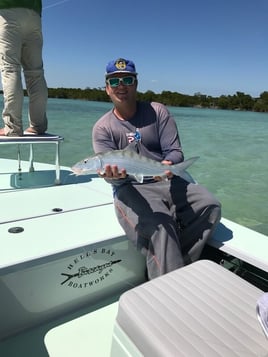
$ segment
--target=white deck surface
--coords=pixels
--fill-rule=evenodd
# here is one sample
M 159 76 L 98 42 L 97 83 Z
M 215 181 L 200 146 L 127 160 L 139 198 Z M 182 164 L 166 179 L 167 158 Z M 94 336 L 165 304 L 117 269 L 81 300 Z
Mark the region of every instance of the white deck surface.
M 1 202 L 5 202 L 5 209 L 2 210 L 0 219 L 0 223 L 13 222 L 25 219 L 32 219 L 32 218 L 54 214 L 53 209 L 58 208 L 62 209 L 63 212 L 79 210 L 85 208 L 89 208 L 106 204 L 112 204 L 113 201 L 111 188 L 107 183 L 104 187 L 102 180 L 96 178 L 91 181 L 92 182 L 75 185 L 64 185 L 40 188 L 37 188 L 33 190 L 21 190 L 14 192 L 8 192 L 6 191 L 1 193 Z
M 121 228 L 118 224 L 114 224 L 115 219 L 113 205 L 107 206 L 95 207 L 84 210 L 59 214 L 51 216 L 46 216 L 39 218 L 27 220 L 20 222 L 20 226 L 25 230 L 21 233 L 8 233 L 8 229 L 15 225 L 5 224 L 0 225 L 1 246 L 0 255 L 0 269 L 11 267 L 13 271 L 16 265 L 25 263 L 29 263 L 34 260 L 83 247 L 88 245 L 117 237 L 123 236 L 124 234 Z M 100 216 L 105 217 L 105 225 L 100 222 Z
M 72 184 L 29 189 L 15 189 L 8 185 L 7 178 L 11 173 L 17 169 L 17 161 L 10 161 L 10 165 L 5 169 L 6 160 L 0 161 L 1 168 L 0 187 L 4 188 L 0 193 L 1 204 L 0 231 L 1 240 L 0 259 L 0 269 L 12 267 L 13 271 L 18 264 L 29 264 L 34 260 L 71 250 L 104 240 L 125 235 L 115 216 L 111 187 L 101 179 L 96 177 L 83 177 L 85 182 L 76 184 L 82 179 L 71 175 Z M 19 233 L 10 233 L 9 229 L 13 227 L 20 227 L 24 230 Z M 52 167 L 47 165 L 37 164 L 37 170 L 43 170 Z M 27 167 L 27 163 L 23 162 L 23 167 Z M 68 168 L 62 168 L 67 172 Z M 60 212 L 52 211 L 60 209 Z
M 73 320 L 50 330 L 46 335 L 44 341 L 50 357 L 71 357 L 76 356 L 109 357 L 111 348 L 113 329 L 118 307 L 118 303 L 116 302 L 96 311 Z

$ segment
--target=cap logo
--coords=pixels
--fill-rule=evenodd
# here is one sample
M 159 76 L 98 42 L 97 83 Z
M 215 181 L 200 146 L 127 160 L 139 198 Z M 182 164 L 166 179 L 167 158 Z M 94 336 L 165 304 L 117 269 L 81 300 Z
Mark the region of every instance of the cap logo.
M 120 59 L 116 61 L 115 66 L 118 70 L 122 70 L 126 69 L 127 66 L 125 60 L 121 59 Z

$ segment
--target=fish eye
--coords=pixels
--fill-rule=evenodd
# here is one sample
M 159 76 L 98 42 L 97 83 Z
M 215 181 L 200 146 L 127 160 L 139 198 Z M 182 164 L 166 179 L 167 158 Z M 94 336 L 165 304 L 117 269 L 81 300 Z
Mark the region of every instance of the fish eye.
M 85 159 L 84 162 L 86 164 L 88 160 L 89 159 Z

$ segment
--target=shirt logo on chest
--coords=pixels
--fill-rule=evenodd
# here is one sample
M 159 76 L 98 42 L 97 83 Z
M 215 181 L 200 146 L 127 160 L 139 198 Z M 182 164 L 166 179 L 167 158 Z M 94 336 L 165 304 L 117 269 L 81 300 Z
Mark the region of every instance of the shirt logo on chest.
M 136 131 L 135 132 L 131 132 L 127 133 L 126 134 L 128 141 L 128 143 L 131 143 L 135 141 L 136 142 L 140 142 L 141 140 L 141 134 L 139 130 L 140 129 L 136 129 Z

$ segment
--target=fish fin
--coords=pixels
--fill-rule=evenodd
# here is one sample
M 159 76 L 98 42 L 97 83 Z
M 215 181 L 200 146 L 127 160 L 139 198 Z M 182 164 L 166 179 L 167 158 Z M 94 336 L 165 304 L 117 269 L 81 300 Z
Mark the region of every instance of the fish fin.
M 172 165 L 172 170 L 171 168 L 172 173 L 181 177 L 187 181 L 191 182 L 195 181 L 189 177 L 191 177 L 186 171 L 186 169 L 194 163 L 199 157 L 198 155 L 197 157 L 193 157 L 182 162 L 174 165 Z
M 180 175 L 180 177 L 189 182 L 190 183 L 198 184 L 197 183 L 197 181 L 186 171 L 182 171 Z
M 193 157 L 177 164 L 173 165 L 172 164 L 174 171 L 175 174 L 176 172 L 176 168 L 178 168 L 178 171 L 185 170 L 195 162 L 199 157 L 200 156 L 195 156 L 197 157 Z
M 144 175 L 142 174 L 134 174 L 133 176 L 137 182 L 142 183 L 143 183 L 144 177 Z
M 193 157 L 184 161 L 183 163 L 182 161 L 183 166 L 186 166 L 182 168 L 185 170 L 190 166 L 198 159 L 201 157 L 197 156 L 195 157 Z

